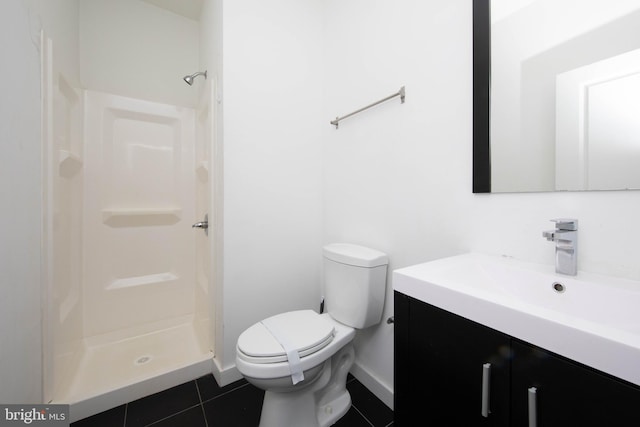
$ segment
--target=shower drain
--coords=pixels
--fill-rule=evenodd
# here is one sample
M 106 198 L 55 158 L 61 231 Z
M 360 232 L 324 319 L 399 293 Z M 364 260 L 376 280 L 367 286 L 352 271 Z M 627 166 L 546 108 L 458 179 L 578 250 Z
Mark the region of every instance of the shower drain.
M 142 356 L 135 360 L 135 364 L 138 365 L 144 364 L 151 360 L 151 356 Z

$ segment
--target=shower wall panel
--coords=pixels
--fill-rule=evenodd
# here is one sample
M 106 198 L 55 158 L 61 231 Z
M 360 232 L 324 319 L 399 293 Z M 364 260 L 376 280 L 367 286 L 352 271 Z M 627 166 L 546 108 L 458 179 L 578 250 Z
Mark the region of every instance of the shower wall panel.
M 82 224 L 83 184 L 82 113 L 82 102 L 79 90 L 73 89 L 60 72 L 54 84 L 53 125 L 53 141 L 54 149 L 57 154 L 57 170 L 53 171 L 53 276 L 52 309 L 54 313 L 52 320 L 56 326 L 53 343 L 56 367 L 58 366 L 56 384 L 63 387 L 81 354 L 82 321 L 82 228 L 78 225 Z
M 84 240 L 85 256 L 85 337 L 130 329 L 136 335 L 147 328 L 150 332 L 158 322 L 193 314 L 195 286 L 195 232 L 190 228 L 195 219 L 194 110 L 102 93 L 87 91 L 85 97 L 86 113 L 85 232 Z
M 214 132 L 214 121 L 212 112 L 213 104 L 213 84 L 214 78 L 209 77 L 203 84 L 198 107 L 196 111 L 195 136 L 195 151 L 196 171 L 195 188 L 196 194 L 195 205 L 197 218 L 201 220 L 207 216 L 209 225 L 208 233 L 200 232 L 196 233 L 196 241 L 195 272 L 197 285 L 196 290 L 195 323 L 199 332 L 198 336 L 203 340 L 201 346 L 213 351 L 214 347 L 215 316 L 214 285 L 212 270 L 212 247 L 215 241 L 215 232 L 218 219 L 212 205 L 211 191 L 213 170 L 211 150 Z
M 43 180 L 43 271 L 45 284 L 44 295 L 46 299 L 43 341 L 43 379 L 44 401 L 48 401 L 68 385 L 83 354 L 82 264 L 83 260 L 82 247 L 83 185 L 82 104 L 81 92 L 72 86 L 69 78 L 53 65 L 61 62 L 54 57 L 53 41 L 43 33 L 41 57 L 42 66 Z

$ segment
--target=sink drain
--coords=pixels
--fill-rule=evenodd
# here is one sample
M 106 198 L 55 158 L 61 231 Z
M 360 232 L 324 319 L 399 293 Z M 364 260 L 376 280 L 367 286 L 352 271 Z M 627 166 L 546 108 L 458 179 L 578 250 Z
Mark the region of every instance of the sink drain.
M 562 284 L 558 282 L 554 282 L 552 285 L 552 287 L 556 292 L 561 293 L 565 291 L 565 286 Z
M 151 360 L 151 356 L 142 356 L 135 360 L 135 364 L 137 365 L 141 365 L 146 363 Z

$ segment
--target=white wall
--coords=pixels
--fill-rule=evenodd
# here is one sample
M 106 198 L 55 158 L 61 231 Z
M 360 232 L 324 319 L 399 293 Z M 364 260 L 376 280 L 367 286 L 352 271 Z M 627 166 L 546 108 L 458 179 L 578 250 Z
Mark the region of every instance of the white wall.
M 79 31 L 78 26 L 79 4 L 80 0 L 22 0 L 30 8 L 32 15 L 30 26 L 32 32 L 37 31 L 44 27 L 48 37 L 54 41 L 54 68 L 63 74 L 68 81 L 75 89 L 79 84 Z
M 3 95 L 0 104 L 0 138 L 3 148 L 0 164 L 0 193 L 2 197 L 2 207 L 0 215 L 0 285 L 2 296 L 0 300 L 0 336 L 2 348 L 0 355 L 0 402 L 13 403 L 41 402 L 42 396 L 41 373 L 40 251 L 41 211 L 40 186 L 40 95 L 38 33 L 29 27 L 30 15 L 24 3 L 19 0 L 3 1 L 0 7 L 0 36 L 3 67 L 0 68 L 0 91 Z
M 73 85 L 78 79 L 77 28 L 77 0 L 11 0 L 0 3 L 0 39 L 3 65 L 0 69 L 0 91 L 3 95 L 0 101 L 0 139 L 4 145 L 0 163 L 0 191 L 3 207 L 0 219 L 1 228 L 0 283 L 2 294 L 0 301 L 0 340 L 2 347 L 0 354 L 0 402 L 13 403 L 37 403 L 42 401 L 42 304 L 41 271 L 42 213 L 40 91 L 40 31 L 43 27 L 56 44 L 56 68 L 64 72 Z
M 198 22 L 141 1 L 123 0 L 82 0 L 80 4 L 80 58 L 81 80 L 84 87 L 109 93 L 176 105 L 195 107 L 198 101 L 196 87 L 190 87 L 182 80 L 183 76 L 198 71 Z
M 237 0 L 224 2 L 222 21 L 224 25 L 221 48 L 224 53 L 220 85 L 224 133 L 224 267 L 224 348 L 218 356 L 222 361 L 223 369 L 234 365 L 236 339 L 250 325 L 268 316 L 293 309 L 318 308 L 321 258 L 321 131 L 324 120 L 321 107 L 322 84 L 321 45 L 322 23 L 321 2 Z
M 404 106 L 395 100 L 342 122 L 337 131 L 326 123 L 324 133 L 324 241 L 349 241 L 371 246 L 389 254 L 392 269 L 472 250 L 489 253 L 511 255 L 524 260 L 553 264 L 554 247 L 541 237 L 541 232 L 553 226 L 549 219 L 557 217 L 577 217 L 580 222 L 579 269 L 640 279 L 637 244 L 640 238 L 640 225 L 636 219 L 640 210 L 640 192 L 616 192 L 501 194 L 472 195 L 472 2 L 460 0 L 429 1 L 401 0 L 392 3 L 381 0 L 328 0 L 326 4 L 325 92 L 326 98 L 324 117 L 328 120 L 392 93 L 401 85 L 406 85 L 407 97 Z M 385 323 L 357 338 L 357 364 L 388 388 L 393 388 L 393 334 Z M 390 282 L 385 318 L 393 313 Z
M 324 132 L 324 242 L 345 241 L 362 244 L 389 253 L 391 270 L 414 263 L 459 252 L 465 249 L 466 227 L 464 205 L 471 197 L 471 3 L 464 1 L 398 1 L 394 2 L 359 0 L 343 1 L 331 0 L 326 2 L 325 90 L 326 96 Z M 356 340 L 356 364 L 380 383 L 379 396 L 391 405 L 393 385 L 393 327 L 383 322 L 379 326 L 360 332 Z M 401 85 L 406 85 L 406 104 L 395 99 L 344 121 L 337 131 L 327 123 L 330 118 L 347 113 L 397 91 Z M 393 315 L 392 285 L 389 280 L 383 320 Z M 366 376 L 358 378 L 371 388 Z

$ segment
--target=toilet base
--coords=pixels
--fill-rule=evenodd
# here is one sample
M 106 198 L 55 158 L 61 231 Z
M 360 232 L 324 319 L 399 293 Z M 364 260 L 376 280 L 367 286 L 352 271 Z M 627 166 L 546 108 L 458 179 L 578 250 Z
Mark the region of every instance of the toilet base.
M 348 344 L 327 361 L 323 372 L 318 380 L 304 388 L 288 392 L 279 392 L 271 390 L 265 391 L 261 417 L 259 427 L 327 427 L 332 425 L 348 412 L 351 406 L 351 398 L 346 388 L 347 375 L 355 359 L 355 353 L 352 344 Z

